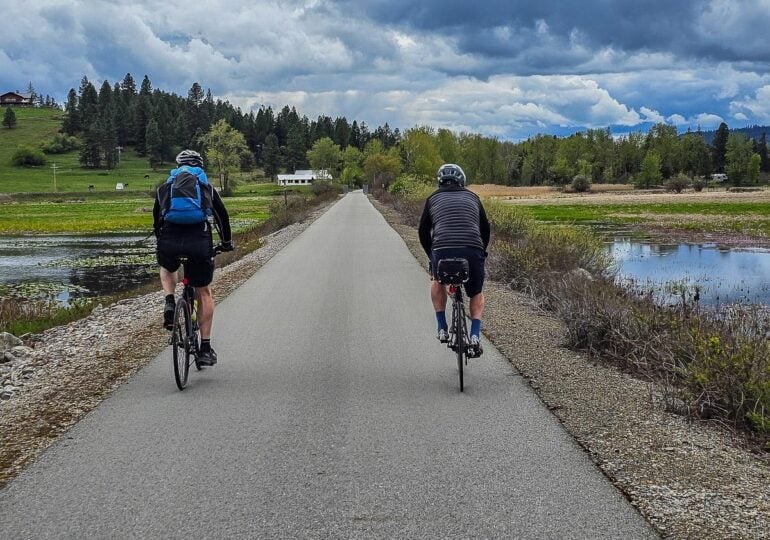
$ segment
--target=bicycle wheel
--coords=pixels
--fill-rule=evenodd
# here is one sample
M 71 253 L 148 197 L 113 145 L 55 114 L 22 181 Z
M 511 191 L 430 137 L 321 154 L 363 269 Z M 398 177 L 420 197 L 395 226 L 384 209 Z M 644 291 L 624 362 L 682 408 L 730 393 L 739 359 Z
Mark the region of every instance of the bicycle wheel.
M 465 353 L 466 343 L 466 337 L 464 315 L 460 302 L 455 302 L 453 312 L 453 325 L 455 332 L 455 339 L 458 373 L 459 377 L 460 391 L 464 392 L 463 367 L 463 361 Z
M 191 332 L 191 324 L 189 311 L 189 307 L 184 299 L 179 299 L 176 306 L 172 339 L 173 365 L 176 384 L 180 390 L 184 389 L 188 380 L 190 351 L 189 342 L 189 336 Z

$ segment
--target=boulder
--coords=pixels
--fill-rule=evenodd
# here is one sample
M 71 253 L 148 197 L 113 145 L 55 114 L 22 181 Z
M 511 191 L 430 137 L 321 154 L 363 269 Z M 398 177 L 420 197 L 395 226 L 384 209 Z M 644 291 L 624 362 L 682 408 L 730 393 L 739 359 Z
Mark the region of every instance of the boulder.
M 23 345 L 23 341 L 12 334 L 3 331 L 0 335 L 0 349 L 4 351 L 12 348 L 13 347 Z
M 25 357 L 29 356 L 33 353 L 33 349 L 22 345 L 11 348 L 10 352 L 17 357 Z

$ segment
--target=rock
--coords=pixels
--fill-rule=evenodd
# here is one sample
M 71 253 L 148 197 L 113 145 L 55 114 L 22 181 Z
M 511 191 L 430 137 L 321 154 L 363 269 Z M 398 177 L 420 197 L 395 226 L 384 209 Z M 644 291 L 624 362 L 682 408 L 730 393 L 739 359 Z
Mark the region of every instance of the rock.
M 4 391 L 0 391 L 0 400 L 7 400 L 11 399 L 14 395 L 14 393 L 13 392 L 2 390 Z
M 3 331 L 0 335 L 0 347 L 3 350 L 7 350 L 13 347 L 23 345 L 23 341 L 12 334 Z
M 9 351 L 5 351 L 0 359 L 0 362 L 5 363 L 3 362 L 13 363 L 18 359 Z
M 18 358 L 21 357 L 25 357 L 29 356 L 33 353 L 33 349 L 22 345 L 13 347 L 9 352 Z

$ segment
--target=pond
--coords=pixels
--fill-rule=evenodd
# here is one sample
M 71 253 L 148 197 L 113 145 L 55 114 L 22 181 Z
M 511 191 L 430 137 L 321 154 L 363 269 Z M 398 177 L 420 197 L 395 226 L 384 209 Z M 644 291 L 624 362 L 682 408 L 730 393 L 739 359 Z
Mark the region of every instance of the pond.
M 0 296 L 10 296 L 22 298 L 45 298 L 54 299 L 65 305 L 75 298 L 100 296 L 124 291 L 146 282 L 157 272 L 154 254 L 154 239 L 144 241 L 145 236 L 127 235 L 77 236 L 61 236 L 0 237 Z
M 608 249 L 617 262 L 621 282 L 640 290 L 651 290 L 661 299 L 673 299 L 682 285 L 693 295 L 697 285 L 701 304 L 710 305 L 740 303 L 770 304 L 770 251 L 762 249 L 727 249 L 714 244 L 661 243 L 622 235 L 613 235 L 607 242 Z

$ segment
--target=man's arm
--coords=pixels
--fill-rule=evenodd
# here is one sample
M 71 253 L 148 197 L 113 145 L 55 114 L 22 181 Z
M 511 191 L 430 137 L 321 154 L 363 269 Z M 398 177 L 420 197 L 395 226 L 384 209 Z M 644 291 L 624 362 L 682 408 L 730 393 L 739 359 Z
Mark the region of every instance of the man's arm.
M 491 235 L 490 225 L 483 206 L 479 200 L 479 205 L 480 231 L 485 251 L 486 251 L 488 245 L 490 240 L 490 233 Z
M 160 234 L 161 222 L 162 224 L 161 215 L 161 210 L 158 193 L 156 193 L 153 210 L 153 229 L 155 237 L 158 238 Z
M 213 214 L 218 226 L 221 237 L 220 239 L 223 244 L 231 244 L 232 240 L 231 233 L 231 227 L 228 213 L 218 192 L 212 187 L 212 206 Z
M 429 199 L 427 199 L 422 213 L 418 228 L 418 233 L 421 245 L 428 256 L 430 257 L 431 253 L 432 239 L 431 233 L 432 229 L 432 221 L 429 209 Z

